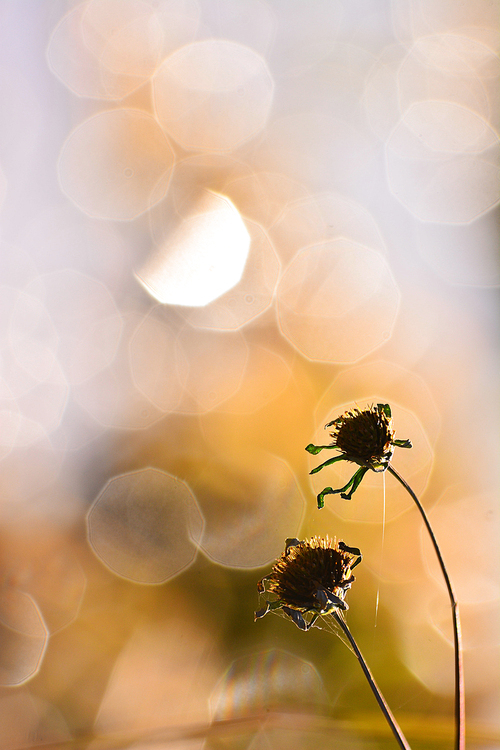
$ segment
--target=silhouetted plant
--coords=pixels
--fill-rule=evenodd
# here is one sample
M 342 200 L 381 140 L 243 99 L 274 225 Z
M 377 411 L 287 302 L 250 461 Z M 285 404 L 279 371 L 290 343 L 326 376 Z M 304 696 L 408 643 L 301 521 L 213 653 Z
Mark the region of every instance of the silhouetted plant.
M 309 630 L 320 616 L 332 615 L 346 637 L 350 646 L 357 658 L 380 707 L 400 747 L 404 750 L 411 749 L 380 691 L 359 648 L 344 619 L 343 612 L 349 608 L 344 598 L 355 579 L 352 570 L 361 562 L 362 556 L 358 548 L 347 546 L 342 540 L 337 543 L 316 536 L 309 540 L 287 539 L 284 552 L 273 565 L 271 572 L 262 578 L 258 585 L 259 593 L 270 593 L 277 597 L 255 613 L 254 619 L 263 618 L 268 612 L 280 609 L 303 631 Z
M 378 472 L 389 471 L 406 490 L 417 505 L 434 547 L 447 589 L 452 609 L 454 640 L 455 678 L 455 715 L 456 733 L 455 746 L 457 750 L 465 750 L 465 711 L 460 618 L 458 606 L 447 570 L 440 549 L 428 518 L 422 505 L 413 491 L 407 483 L 391 465 L 394 447 L 412 448 L 411 440 L 395 440 L 390 404 L 378 404 L 361 410 L 357 408 L 350 410 L 326 425 L 325 429 L 331 428 L 330 435 L 332 444 L 319 446 L 310 443 L 305 450 L 314 455 L 325 449 L 335 449 L 342 452 L 313 469 L 310 473 L 314 474 L 333 463 L 344 460 L 356 464 L 360 467 L 354 474 L 346 485 L 338 489 L 326 487 L 317 496 L 318 508 L 323 508 L 325 495 L 339 493 L 343 499 L 350 500 L 368 470 Z
M 390 408 L 388 404 L 378 404 L 361 411 L 356 408 L 346 412 L 341 416 L 326 425 L 325 429 L 331 428 L 330 436 L 333 440 L 332 444 L 319 446 L 310 443 L 305 449 L 314 455 L 325 449 L 329 450 L 333 449 L 341 451 L 341 455 L 333 457 L 314 469 L 310 473 L 315 474 L 325 467 L 342 460 L 354 463 L 360 466 L 346 485 L 338 489 L 327 487 L 317 496 L 318 509 L 324 507 L 324 496 L 328 494 L 340 494 L 343 499 L 350 500 L 369 468 L 375 472 L 384 472 L 389 466 L 395 447 L 412 448 L 411 440 L 395 440 Z

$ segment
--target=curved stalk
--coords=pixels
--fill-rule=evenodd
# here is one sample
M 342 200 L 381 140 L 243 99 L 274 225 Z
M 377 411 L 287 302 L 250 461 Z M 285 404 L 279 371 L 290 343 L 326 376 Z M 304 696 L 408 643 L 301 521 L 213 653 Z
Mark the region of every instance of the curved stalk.
M 430 523 L 423 507 L 412 489 L 390 464 L 387 469 L 400 483 L 406 490 L 417 505 L 434 547 L 445 582 L 452 609 L 454 642 L 455 662 L 455 723 L 456 729 L 455 746 L 456 750 L 465 750 L 465 708 L 464 685 L 460 617 L 458 606 L 447 570 L 438 544 Z
M 399 747 L 403 750 L 411 750 L 411 749 L 404 735 L 378 687 L 362 654 L 344 619 L 338 610 L 334 610 L 333 616 L 347 638 L 356 656 L 379 705 L 398 743 Z

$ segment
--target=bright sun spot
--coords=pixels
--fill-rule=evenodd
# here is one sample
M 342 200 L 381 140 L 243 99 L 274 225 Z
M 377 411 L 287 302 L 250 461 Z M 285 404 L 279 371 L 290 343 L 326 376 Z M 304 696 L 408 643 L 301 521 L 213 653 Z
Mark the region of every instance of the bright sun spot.
M 168 239 L 152 253 L 136 276 L 152 296 L 161 303 L 200 307 L 208 304 L 236 285 L 241 279 L 250 248 L 250 235 L 237 209 L 228 198 L 211 191 L 205 191 L 202 197 Z

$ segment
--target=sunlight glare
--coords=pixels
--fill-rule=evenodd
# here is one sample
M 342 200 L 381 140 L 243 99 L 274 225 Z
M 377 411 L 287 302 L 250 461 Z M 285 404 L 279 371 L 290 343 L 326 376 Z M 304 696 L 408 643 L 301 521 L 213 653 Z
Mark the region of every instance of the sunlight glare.
M 250 235 L 238 211 L 228 198 L 210 191 L 206 191 L 194 210 L 179 226 L 171 238 L 162 244 L 150 257 L 136 276 L 150 294 L 159 302 L 186 306 L 201 307 L 211 302 L 236 285 L 242 277 L 250 246 Z

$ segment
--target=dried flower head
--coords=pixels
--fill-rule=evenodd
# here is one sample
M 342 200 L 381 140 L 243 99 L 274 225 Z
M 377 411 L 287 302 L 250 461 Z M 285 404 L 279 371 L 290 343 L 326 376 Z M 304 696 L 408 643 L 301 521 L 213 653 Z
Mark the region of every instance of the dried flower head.
M 339 489 L 326 488 L 317 496 L 318 508 L 324 507 L 324 495 L 340 493 L 342 498 L 350 499 L 368 470 L 378 472 L 385 471 L 390 463 L 395 446 L 412 448 L 411 440 L 395 440 L 390 405 L 378 403 L 363 410 L 356 408 L 347 411 L 342 415 L 326 425 L 324 429 L 330 429 L 330 435 L 333 441 L 330 445 L 318 446 L 311 444 L 306 447 L 307 451 L 314 455 L 325 449 L 336 449 L 342 451 L 341 455 L 328 460 L 310 472 L 312 475 L 327 466 L 341 460 L 357 463 L 360 467 L 346 485 Z
M 272 571 L 259 582 L 258 589 L 261 594 L 266 591 L 265 582 L 268 582 L 267 591 L 279 597 L 273 602 L 266 601 L 266 606 L 254 614 L 255 620 L 264 616 L 270 611 L 280 609 L 303 631 L 309 630 L 320 615 L 330 614 L 346 638 L 346 642 L 355 655 L 401 750 L 411 750 L 390 709 L 382 695 L 360 650 L 345 621 L 342 611 L 348 609 L 344 596 L 354 580 L 352 570 L 361 561 L 362 557 L 359 549 L 349 547 L 341 541 L 337 543 L 327 538 L 314 537 L 307 540 L 287 539 L 284 552 L 273 565 Z M 304 615 L 313 612 L 311 619 L 305 620 Z
M 362 411 L 357 408 L 347 411 L 340 417 L 326 425 L 325 429 L 332 428 L 330 435 L 333 440 L 332 444 L 346 455 L 353 456 L 364 461 L 375 471 L 389 461 L 392 456 L 393 450 L 392 440 L 394 436 L 391 417 L 377 405 L 376 407 L 372 406 Z
M 346 546 L 342 541 L 337 543 L 328 538 L 324 539 L 316 536 L 308 540 L 287 539 L 284 552 L 273 565 L 272 572 L 259 581 L 258 588 L 260 593 L 267 591 L 277 597 L 275 601 L 267 602 L 265 607 L 255 613 L 255 619 L 261 618 L 270 611 L 280 609 L 291 618 L 300 629 L 308 630 L 320 615 L 325 615 L 339 609 L 346 610 L 345 594 L 355 579 L 352 573 L 353 568 L 361 562 L 362 557 L 359 549 Z M 313 612 L 312 618 L 307 622 L 302 615 Z

